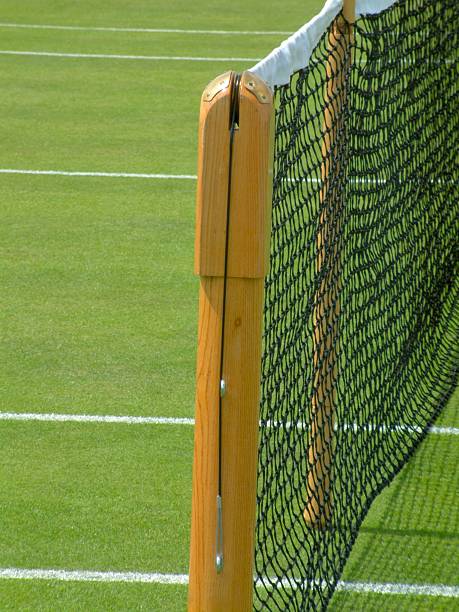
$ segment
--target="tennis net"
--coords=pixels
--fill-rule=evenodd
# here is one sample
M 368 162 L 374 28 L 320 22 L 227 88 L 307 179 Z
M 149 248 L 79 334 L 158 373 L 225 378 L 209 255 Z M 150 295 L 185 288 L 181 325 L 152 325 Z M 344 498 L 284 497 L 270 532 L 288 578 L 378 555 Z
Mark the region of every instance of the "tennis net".
M 455 0 L 357 0 L 355 23 L 345 18 L 340 1 L 329 0 L 320 15 L 253 68 L 275 91 L 275 146 L 270 271 L 266 281 L 265 294 L 260 443 L 259 447 L 254 599 L 255 610 L 325 610 L 371 502 L 405 464 L 457 384 L 458 291 L 457 256 L 459 181 L 459 3 Z

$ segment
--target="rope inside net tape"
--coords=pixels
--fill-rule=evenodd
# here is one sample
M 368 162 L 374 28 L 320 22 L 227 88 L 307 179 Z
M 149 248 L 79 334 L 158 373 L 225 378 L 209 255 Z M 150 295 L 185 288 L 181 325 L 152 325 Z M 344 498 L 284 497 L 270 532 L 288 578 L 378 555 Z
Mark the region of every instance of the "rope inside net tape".
M 457 385 L 459 316 L 458 312 L 459 160 L 459 3 L 455 0 L 402 0 L 385 4 L 384 10 L 357 18 L 352 31 L 339 13 L 341 2 L 327 2 L 337 10 L 298 69 L 290 70 L 286 83 L 275 88 L 276 124 L 270 273 L 266 279 L 262 371 L 260 445 L 259 449 L 255 564 L 254 609 L 261 611 L 324 610 L 333 594 L 358 531 L 373 499 L 404 466 Z

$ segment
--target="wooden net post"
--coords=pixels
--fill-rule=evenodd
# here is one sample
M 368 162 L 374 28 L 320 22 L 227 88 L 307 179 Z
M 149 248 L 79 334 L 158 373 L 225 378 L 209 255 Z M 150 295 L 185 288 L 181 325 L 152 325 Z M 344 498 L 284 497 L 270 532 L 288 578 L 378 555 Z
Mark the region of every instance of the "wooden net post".
M 313 315 L 314 370 L 310 438 L 308 453 L 307 504 L 304 511 L 305 521 L 314 527 L 325 527 L 331 518 L 333 501 L 331 491 L 331 481 L 333 465 L 333 442 L 335 418 L 337 372 L 337 355 L 340 281 L 339 240 L 343 202 L 342 184 L 336 180 L 340 171 L 338 152 L 343 145 L 342 139 L 345 134 L 343 123 L 346 101 L 346 85 L 345 80 L 351 58 L 351 47 L 353 40 L 353 24 L 355 20 L 355 0 L 344 0 L 342 15 L 336 18 L 329 40 L 329 53 L 326 68 L 326 81 L 324 104 L 321 180 L 322 184 L 320 195 L 321 211 L 316 243 L 317 247 L 316 272 L 320 282 L 315 296 Z
M 260 79 L 245 71 L 240 77 L 234 73 L 226 73 L 211 83 L 204 92 L 201 104 L 199 135 L 195 271 L 200 277 L 195 438 L 193 472 L 192 516 L 188 612 L 250 612 L 252 608 L 260 383 L 262 318 L 264 281 L 268 268 L 271 207 L 273 108 L 272 93 Z

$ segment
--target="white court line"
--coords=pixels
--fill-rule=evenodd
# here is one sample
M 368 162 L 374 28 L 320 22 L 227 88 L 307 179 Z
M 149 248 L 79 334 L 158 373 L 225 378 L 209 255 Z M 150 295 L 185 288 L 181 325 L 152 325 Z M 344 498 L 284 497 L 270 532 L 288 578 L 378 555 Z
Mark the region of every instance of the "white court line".
M 438 597 L 442 597 L 459 598 L 459 587 L 440 584 L 414 584 L 392 583 L 372 583 L 339 581 L 336 590 L 360 593 L 375 593 L 389 595 L 416 595 Z
M 409 431 L 417 433 L 422 433 L 423 429 L 419 426 L 407 424 L 402 424 L 393 426 L 369 424 L 347 423 L 334 423 L 334 431 L 342 430 L 346 431 L 351 430 L 356 433 L 360 431 L 376 431 L 380 432 L 401 431 Z M 297 423 L 289 421 L 276 421 L 268 420 L 260 423 L 260 427 L 273 428 L 285 428 L 286 430 L 294 428 L 301 430 L 307 430 L 307 424 L 300 422 Z M 428 429 L 428 433 L 444 435 L 459 435 L 459 428 L 449 427 L 432 426 Z
M 459 587 L 441 584 L 417 584 L 395 583 L 386 583 L 343 581 L 338 581 L 336 588 L 337 591 L 343 591 L 361 593 L 374 593 L 392 595 L 414 595 L 452 597 L 459 597 Z M 287 589 L 304 588 L 312 587 L 322 585 L 323 589 L 327 587 L 327 582 L 318 580 L 312 581 L 297 581 L 293 578 L 285 578 L 277 582 L 275 577 L 270 579 L 266 578 L 258 578 L 255 585 L 259 588 L 269 588 L 269 584 L 278 584 Z
M 428 429 L 429 433 L 437 434 L 450 435 L 459 435 L 459 428 L 449 427 L 445 427 L 433 426 Z
M 198 176 L 187 174 L 138 173 L 116 172 L 83 171 L 43 170 L 4 168 L 0 168 L 0 174 L 44 175 L 88 177 L 130 178 L 143 179 L 164 179 L 187 180 L 196 180 Z M 389 181 L 389 179 L 364 179 L 351 177 L 348 181 L 352 184 L 367 184 L 382 185 Z M 288 183 L 305 183 L 318 185 L 322 183 L 321 179 L 313 177 L 307 177 L 301 179 L 287 178 L 282 180 Z M 428 183 L 443 183 L 443 179 L 430 179 Z M 445 184 L 455 184 L 457 181 L 446 181 Z
M 40 569 L 0 568 L 0 579 L 52 580 L 63 581 L 102 582 L 146 583 L 188 585 L 188 574 L 174 574 L 130 572 L 92 571 L 72 570 Z M 419 584 L 385 583 L 339 581 L 335 590 L 363 593 L 370 593 L 409 595 L 419 595 L 437 597 L 446 597 L 455 598 L 459 597 L 459 587 L 440 584 Z M 295 583 L 288 581 L 282 581 L 288 587 Z M 256 581 L 258 587 L 262 587 L 263 583 L 260 579 Z
M 169 33 L 188 34 L 193 35 L 197 34 L 212 35 L 258 35 L 262 36 L 277 35 L 287 36 L 291 34 L 291 31 L 258 31 L 236 30 L 218 30 L 196 29 L 164 28 L 144 28 L 122 27 L 94 26 L 79 26 L 61 25 L 39 24 L 28 24 L 6 23 L 2 22 L 0 27 L 9 28 L 35 29 L 58 30 L 81 31 L 92 31 L 123 32 L 140 33 Z
M 351 430 L 355 432 L 362 431 L 378 431 L 382 432 L 391 431 L 409 431 L 417 433 L 422 433 L 423 429 L 418 426 L 406 424 L 397 425 L 390 427 L 392 426 L 368 424 L 370 425 L 350 424 L 344 424 L 342 426 L 344 430 Z M 429 433 L 448 435 L 459 435 L 459 428 L 431 426 L 428 430 Z
M 35 175 L 48 175 L 71 176 L 88 177 L 133 178 L 158 179 L 194 180 L 198 179 L 196 175 L 180 174 L 159 174 L 139 173 L 105 172 L 75 171 L 49 170 L 10 169 L 6 168 L 0 169 L 0 174 L 12 174 Z
M 194 425 L 194 418 L 157 417 L 137 416 L 94 415 L 80 414 L 33 413 L 0 412 L 0 420 L 11 421 L 34 421 L 57 422 L 119 423 L 132 424 Z M 442 435 L 459 435 L 459 428 L 433 426 L 428 429 L 428 433 Z M 353 431 L 366 430 L 372 431 L 376 429 L 383 431 L 390 429 L 383 426 L 344 424 L 344 429 L 352 429 Z M 266 427 L 284 427 L 287 429 L 293 426 L 301 429 L 305 429 L 304 425 L 300 423 L 297 424 L 267 421 L 259 425 Z M 405 430 L 417 432 L 423 431 L 420 427 L 405 425 L 394 426 L 394 430 Z M 340 428 L 336 424 L 335 429 Z
M 227 57 L 201 57 L 179 56 L 134 55 L 108 54 L 67 53 L 40 51 L 28 51 L 0 50 L 0 55 L 21 56 L 55 57 L 64 58 L 99 59 L 134 60 L 167 61 L 179 61 L 202 62 L 224 62 L 228 63 L 235 62 L 256 62 L 259 60 L 255 58 Z
M 163 584 L 188 584 L 188 575 L 134 572 L 91 571 L 43 569 L 0 568 L 0 579 L 21 579 L 71 581 L 98 582 L 133 582 Z
M 62 422 L 78 422 L 101 423 L 145 424 L 188 425 L 194 425 L 194 419 L 190 418 L 157 417 L 137 416 L 92 415 L 80 414 L 64 414 L 42 413 L 22 413 L 0 412 L 0 420 L 27 421 Z

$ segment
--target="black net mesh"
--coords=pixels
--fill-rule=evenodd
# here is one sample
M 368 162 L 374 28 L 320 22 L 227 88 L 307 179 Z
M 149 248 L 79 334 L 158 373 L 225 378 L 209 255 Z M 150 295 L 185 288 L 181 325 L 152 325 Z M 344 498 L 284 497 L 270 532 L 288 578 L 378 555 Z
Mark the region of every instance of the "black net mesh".
M 457 263 L 459 172 L 458 130 L 459 122 L 459 2 L 455 0 L 403 0 L 378 15 L 358 19 L 352 32 L 340 15 L 316 48 L 307 67 L 293 76 L 289 85 L 276 89 L 276 128 L 271 269 L 266 284 L 256 547 L 255 610 L 318 610 L 326 608 L 371 500 L 401 469 L 441 409 L 456 383 L 458 358 Z

